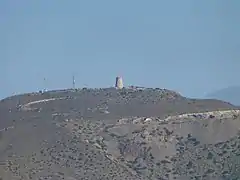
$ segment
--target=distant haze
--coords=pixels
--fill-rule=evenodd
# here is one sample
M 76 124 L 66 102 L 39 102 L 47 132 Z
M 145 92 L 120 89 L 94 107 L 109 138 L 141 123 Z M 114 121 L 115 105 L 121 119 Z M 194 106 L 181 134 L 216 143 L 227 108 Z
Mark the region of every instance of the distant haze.
M 240 105 L 240 86 L 235 86 L 233 87 L 229 87 L 222 89 L 219 90 L 211 93 L 206 96 L 206 98 L 212 98 L 222 100 L 230 103 L 236 105 Z

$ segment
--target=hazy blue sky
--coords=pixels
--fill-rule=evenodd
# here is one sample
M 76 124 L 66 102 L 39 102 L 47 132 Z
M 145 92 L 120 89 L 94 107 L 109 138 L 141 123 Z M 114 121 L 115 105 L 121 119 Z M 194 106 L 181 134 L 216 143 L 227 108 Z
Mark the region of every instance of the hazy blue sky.
M 119 1 L 109 0 L 73 0 L 69 1 L 65 0 L 0 0 L 0 7 L 0 98 L 8 96 L 15 92 L 19 93 L 39 90 L 45 86 L 42 78 L 46 77 L 48 89 L 70 88 L 72 75 L 75 72 L 77 86 L 82 88 L 85 84 L 91 87 L 105 87 L 112 86 L 117 75 L 123 76 L 125 84 L 173 89 L 187 96 L 202 97 L 205 93 L 233 85 L 240 85 L 240 0 L 170 0 L 166 1 L 160 0 L 123 0 Z

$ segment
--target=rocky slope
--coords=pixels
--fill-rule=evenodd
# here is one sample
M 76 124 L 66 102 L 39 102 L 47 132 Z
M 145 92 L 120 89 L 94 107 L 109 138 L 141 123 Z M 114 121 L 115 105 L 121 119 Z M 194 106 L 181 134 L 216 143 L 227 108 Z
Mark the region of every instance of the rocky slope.
M 117 90 L 112 88 L 94 89 L 67 90 L 27 94 L 6 98 L 0 102 L 0 175 L 3 180 L 32 179 L 66 179 L 70 180 L 87 179 L 186 179 L 236 179 L 240 177 L 238 173 L 240 164 L 239 158 L 240 140 L 239 131 L 240 123 L 239 112 L 235 106 L 218 100 L 204 100 L 188 99 L 172 91 L 164 89 L 129 89 Z

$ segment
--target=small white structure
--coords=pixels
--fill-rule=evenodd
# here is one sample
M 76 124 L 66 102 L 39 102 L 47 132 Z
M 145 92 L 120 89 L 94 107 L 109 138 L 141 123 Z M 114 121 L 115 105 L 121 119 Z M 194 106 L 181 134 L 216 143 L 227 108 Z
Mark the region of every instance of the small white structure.
M 116 77 L 116 79 L 115 88 L 120 89 L 124 88 L 123 87 L 123 81 L 122 77 L 118 77 L 120 76 Z

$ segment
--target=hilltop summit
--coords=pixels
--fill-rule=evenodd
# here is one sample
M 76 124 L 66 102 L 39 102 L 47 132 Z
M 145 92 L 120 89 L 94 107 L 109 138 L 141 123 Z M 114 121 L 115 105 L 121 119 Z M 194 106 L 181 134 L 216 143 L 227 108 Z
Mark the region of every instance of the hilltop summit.
M 58 110 L 64 111 L 66 107 L 71 106 L 80 112 L 83 111 L 88 114 L 89 111 L 83 110 L 86 108 L 90 109 L 96 106 L 100 108 L 107 107 L 113 112 L 112 114 L 122 116 L 161 116 L 189 112 L 194 112 L 210 110 L 236 108 L 232 105 L 223 101 L 217 100 L 191 99 L 182 96 L 176 92 L 171 90 L 156 88 L 147 88 L 131 86 L 131 87 L 121 89 L 109 88 L 91 88 L 58 90 L 54 90 L 45 92 L 29 93 L 14 96 L 1 100 L 1 104 L 13 110 L 22 105 L 28 103 L 41 100 L 53 99 L 53 100 L 43 104 L 45 109 Z M 40 103 L 36 103 L 33 107 L 43 106 Z
M 189 99 L 173 91 L 165 89 L 132 87 L 127 88 L 73 89 L 21 94 L 0 100 L 0 178 L 5 180 L 24 179 L 66 179 L 70 180 L 87 179 L 118 179 L 138 180 L 153 179 L 192 179 L 196 177 L 202 178 L 217 179 L 228 177 L 238 177 L 239 169 L 229 169 L 228 163 L 239 168 L 238 153 L 240 144 L 238 130 L 240 126 L 239 110 L 231 104 L 217 100 Z M 215 164 L 221 164 L 225 171 Z M 198 167 L 205 167 L 204 170 Z

